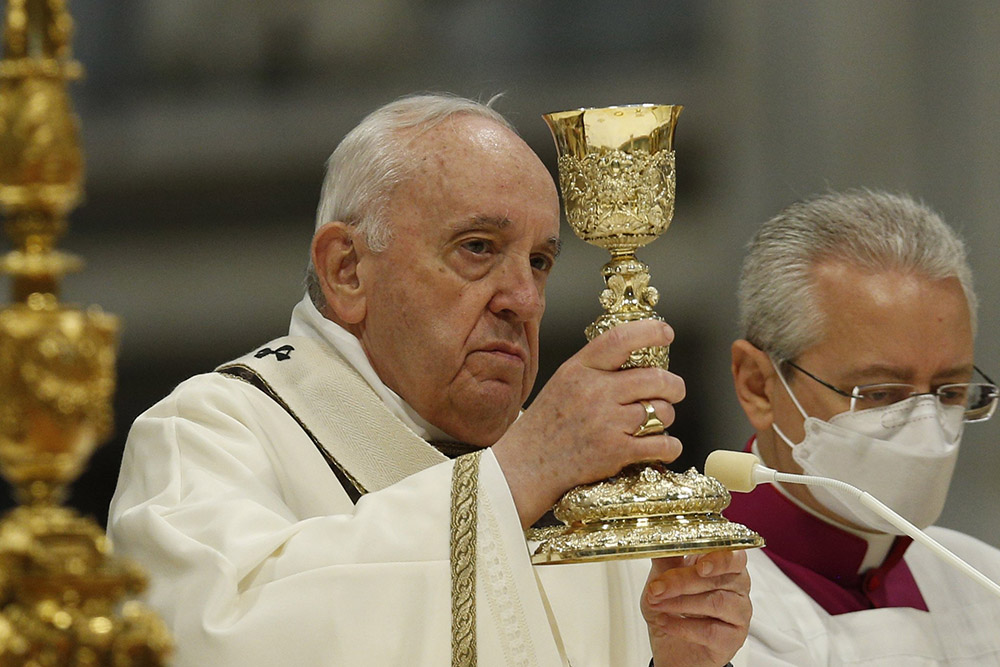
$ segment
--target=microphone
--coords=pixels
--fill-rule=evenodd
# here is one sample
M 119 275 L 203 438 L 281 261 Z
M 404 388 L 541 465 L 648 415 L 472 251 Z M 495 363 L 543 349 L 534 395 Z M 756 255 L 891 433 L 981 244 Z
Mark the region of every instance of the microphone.
M 1000 586 L 977 570 L 889 507 L 870 494 L 842 481 L 827 478 L 781 472 L 767 467 L 752 453 L 727 450 L 716 450 L 708 455 L 705 465 L 705 474 L 716 479 L 730 491 L 749 492 L 760 483 L 773 483 L 777 482 L 820 486 L 843 490 L 858 500 L 860 504 L 869 509 L 911 538 L 927 547 L 937 556 L 995 594 L 1000 597 Z

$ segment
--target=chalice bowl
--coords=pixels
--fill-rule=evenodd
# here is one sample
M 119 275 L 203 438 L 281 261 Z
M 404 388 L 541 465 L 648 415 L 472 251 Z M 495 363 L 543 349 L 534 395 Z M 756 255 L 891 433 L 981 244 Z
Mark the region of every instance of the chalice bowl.
M 681 106 L 643 104 L 556 112 L 543 116 L 552 131 L 558 154 L 559 182 L 566 218 L 579 238 L 610 251 L 611 259 L 603 268 L 606 287 L 599 297 L 604 313 L 585 330 L 588 341 L 619 324 L 644 319 L 663 320 L 654 310 L 659 294 L 650 284 L 649 268 L 635 257 L 635 251 L 663 235 L 672 220 L 676 185 L 673 137 Z M 720 514 L 731 500 L 723 484 L 692 469 L 680 475 L 659 462 L 630 465 L 612 478 L 570 489 L 552 509 L 563 525 L 529 530 L 528 539 L 540 543 L 531 556 L 534 564 L 570 563 L 614 559 L 680 555 L 764 546 L 763 538 L 746 527 L 729 521 Z M 622 368 L 668 366 L 667 346 L 635 349 Z M 662 433 L 665 429 L 648 403 L 644 403 L 648 417 L 634 434 L 640 437 Z

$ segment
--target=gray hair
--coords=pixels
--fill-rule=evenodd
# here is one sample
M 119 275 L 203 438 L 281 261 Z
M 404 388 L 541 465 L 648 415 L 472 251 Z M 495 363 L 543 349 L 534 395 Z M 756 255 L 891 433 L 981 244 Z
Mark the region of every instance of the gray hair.
M 931 209 L 907 196 L 867 190 L 854 190 L 827 194 L 791 205 L 763 225 L 749 244 L 738 289 L 741 334 L 746 339 L 778 360 L 791 360 L 819 341 L 825 324 L 813 298 L 813 269 L 820 262 L 831 259 L 840 260 L 867 270 L 896 269 L 938 280 L 955 276 L 960 282 L 968 302 L 975 332 L 977 302 L 963 242 L 951 228 Z
M 456 115 L 472 115 L 489 119 L 516 133 L 512 125 L 490 106 L 501 96 L 497 94 L 485 104 L 449 94 L 434 93 L 406 96 L 384 106 L 371 113 L 343 138 L 326 163 L 326 171 L 314 226 L 317 230 L 328 222 L 339 221 L 354 225 L 362 235 L 370 249 L 378 253 L 387 247 L 393 236 L 384 212 L 395 188 L 411 174 L 416 162 L 410 145 L 414 139 Z M 305 281 L 308 294 L 315 305 L 322 310 L 326 303 L 311 258 Z

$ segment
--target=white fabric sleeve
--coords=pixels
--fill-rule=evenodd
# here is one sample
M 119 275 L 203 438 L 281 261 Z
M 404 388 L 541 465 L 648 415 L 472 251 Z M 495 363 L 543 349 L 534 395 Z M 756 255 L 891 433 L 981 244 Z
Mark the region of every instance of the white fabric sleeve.
M 152 577 L 147 599 L 173 630 L 177 647 L 175 665 L 444 665 L 450 661 L 450 571 L 449 566 L 450 460 L 379 491 L 367 494 L 353 507 L 318 453 L 284 412 L 250 386 L 234 392 L 232 380 L 204 377 L 188 382 L 137 420 L 128 438 L 121 475 L 109 517 L 109 532 L 117 552 L 138 561 Z M 518 572 L 510 574 L 525 614 L 535 616 L 538 597 L 513 503 L 496 459 L 488 452 L 483 455 L 480 494 L 484 493 L 499 531 L 493 538 L 504 562 Z M 544 642 L 544 632 L 529 628 L 535 640 Z

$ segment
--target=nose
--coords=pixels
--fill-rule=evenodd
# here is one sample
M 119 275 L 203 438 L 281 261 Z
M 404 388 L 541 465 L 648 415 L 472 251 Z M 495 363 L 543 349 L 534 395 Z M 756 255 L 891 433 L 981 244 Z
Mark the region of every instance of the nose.
M 540 318 L 544 308 L 544 296 L 542 284 L 537 279 L 528 260 L 512 260 L 504 263 L 497 273 L 497 281 L 494 294 L 490 302 L 490 310 L 502 318 L 517 321 L 528 321 Z

